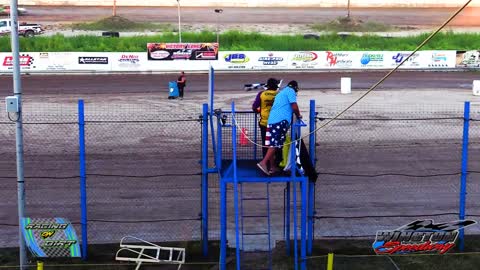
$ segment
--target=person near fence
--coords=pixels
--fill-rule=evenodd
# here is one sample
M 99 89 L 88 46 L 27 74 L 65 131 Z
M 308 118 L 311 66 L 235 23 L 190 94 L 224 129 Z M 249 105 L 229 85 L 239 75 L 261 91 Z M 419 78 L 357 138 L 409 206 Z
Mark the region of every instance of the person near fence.
M 297 102 L 298 83 L 295 81 L 290 81 L 287 86 L 279 92 L 276 96 L 268 118 L 265 143 L 268 148 L 267 152 L 263 160 L 256 164 L 257 166 L 264 174 L 269 175 L 280 171 L 276 164 L 275 159 L 277 148 L 281 148 L 285 142 L 288 129 L 290 128 L 293 112 L 300 120 L 302 117 Z M 270 164 L 270 170 L 267 168 Z
M 179 91 L 179 95 L 180 99 L 183 99 L 184 93 L 184 89 L 186 85 L 186 78 L 185 73 L 183 70 L 177 80 L 177 86 Z
M 275 97 L 277 93 L 279 81 L 274 78 L 268 78 L 266 86 L 267 89 L 259 92 L 256 97 L 252 105 L 252 110 L 260 115 L 259 121 L 259 125 L 261 133 L 261 138 L 263 147 L 262 148 L 263 157 L 265 157 L 267 150 L 265 146 L 266 133 L 269 114 L 274 102 Z

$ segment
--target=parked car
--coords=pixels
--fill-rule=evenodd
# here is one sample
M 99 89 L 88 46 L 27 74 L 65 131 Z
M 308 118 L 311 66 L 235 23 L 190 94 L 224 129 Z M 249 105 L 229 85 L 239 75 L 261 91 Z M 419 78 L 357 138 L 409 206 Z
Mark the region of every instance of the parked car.
M 19 23 L 19 34 L 20 36 L 29 37 L 34 37 L 35 35 L 39 35 L 44 33 L 44 30 L 40 24 Z M 9 19 L 0 19 L 0 36 L 10 34 L 11 30 L 11 20 Z
M 10 6 L 6 6 L 0 5 L 0 15 L 9 15 L 10 13 Z M 26 8 L 18 7 L 17 10 L 19 16 L 26 15 L 28 14 L 28 10 Z

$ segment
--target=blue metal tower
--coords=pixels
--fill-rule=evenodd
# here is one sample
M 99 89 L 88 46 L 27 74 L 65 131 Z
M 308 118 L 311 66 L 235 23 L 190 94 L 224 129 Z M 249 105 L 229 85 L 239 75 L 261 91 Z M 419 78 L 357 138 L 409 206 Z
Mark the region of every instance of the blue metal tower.
M 250 112 L 235 111 L 235 105 L 232 101 L 231 111 L 214 110 L 214 70 L 210 67 L 209 78 L 209 104 L 203 104 L 202 129 L 202 246 L 204 256 L 208 255 L 208 174 L 219 174 L 220 198 L 220 253 L 219 264 L 221 270 L 226 270 L 227 244 L 227 186 L 233 186 L 233 204 L 235 224 L 235 245 L 236 269 L 241 270 L 241 250 L 245 250 L 245 236 L 266 236 L 268 241 L 268 269 L 272 268 L 271 251 L 272 247 L 271 238 L 270 184 L 285 183 L 284 204 L 284 239 L 286 244 L 287 254 L 291 254 L 291 239 L 293 235 L 293 252 L 295 260 L 295 269 L 306 270 L 306 256 L 312 253 L 314 217 L 315 213 L 314 208 L 315 183 L 309 182 L 309 178 L 300 173 L 294 161 L 296 156 L 294 144 L 290 148 L 290 159 L 292 163 L 290 176 L 266 176 L 255 167 L 261 156 L 261 147 L 256 147 L 259 143 L 257 114 Z M 315 164 L 315 133 L 316 123 L 315 102 L 311 99 L 310 104 L 309 147 L 312 163 Z M 252 218 L 266 219 L 268 229 L 255 231 L 245 231 L 245 225 Z M 265 196 L 244 196 L 244 187 L 254 184 L 265 184 Z M 301 128 L 307 125 L 300 120 L 292 122 L 291 139 L 301 138 Z M 264 214 L 251 214 L 246 207 L 246 202 L 257 202 L 257 207 L 262 201 L 265 210 Z M 253 131 L 253 143 L 244 143 L 246 129 Z M 213 152 L 214 168 L 209 167 L 209 143 L 210 139 Z M 300 235 L 298 231 L 298 205 L 300 205 Z M 300 192 L 300 203 L 297 198 L 297 188 Z M 293 224 L 293 234 L 290 231 Z

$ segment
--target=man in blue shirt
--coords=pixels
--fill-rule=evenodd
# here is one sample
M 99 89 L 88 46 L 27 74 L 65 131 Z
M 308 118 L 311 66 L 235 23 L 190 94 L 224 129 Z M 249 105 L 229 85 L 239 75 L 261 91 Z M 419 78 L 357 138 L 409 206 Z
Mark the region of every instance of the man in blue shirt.
M 290 128 L 293 112 L 298 118 L 302 118 L 297 103 L 298 82 L 292 81 L 274 97 L 275 99 L 269 115 L 265 143 L 266 147 L 269 147 L 264 159 L 257 164 L 257 167 L 267 175 L 280 171 L 275 163 L 275 153 L 277 148 L 281 148 L 285 142 L 288 129 Z M 270 165 L 270 171 L 267 169 Z

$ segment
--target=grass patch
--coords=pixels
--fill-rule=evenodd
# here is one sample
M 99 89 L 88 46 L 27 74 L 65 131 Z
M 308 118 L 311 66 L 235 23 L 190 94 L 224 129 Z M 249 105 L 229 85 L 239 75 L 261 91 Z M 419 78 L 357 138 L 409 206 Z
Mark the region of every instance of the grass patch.
M 455 250 L 443 255 L 396 255 L 388 257 L 375 255 L 372 248 L 373 239 L 361 240 L 338 239 L 316 240 L 313 246 L 313 256 L 307 258 L 307 269 L 326 269 L 327 260 L 326 256 L 330 252 L 334 253 L 334 270 L 369 270 L 373 269 L 392 270 L 400 269 L 405 270 L 466 270 L 477 269 L 480 264 L 480 235 L 467 235 L 465 246 L 467 253 L 459 253 Z M 114 244 L 89 245 L 89 258 L 87 262 L 83 262 L 79 259 L 50 259 L 45 261 L 45 269 L 88 270 L 106 270 L 110 269 L 121 270 L 133 269 L 134 265 L 116 262 L 114 256 L 119 247 L 118 242 Z M 182 247 L 186 248 L 187 264 L 181 267 L 186 270 L 208 270 L 217 269 L 219 252 L 219 243 L 215 241 L 209 242 L 209 255 L 206 259 L 202 255 L 200 242 L 194 241 L 190 242 L 158 243 L 161 245 Z M 289 257 L 285 254 L 285 242 L 278 242 L 272 253 L 272 269 L 279 270 L 294 270 L 293 245 L 292 241 L 292 252 Z M 242 253 L 242 269 L 261 269 L 268 266 L 265 252 L 252 252 L 250 253 Z M 18 248 L 0 249 L 0 265 L 5 269 L 19 269 L 14 266 L 18 264 Z M 227 251 L 227 270 L 235 270 L 235 250 L 231 249 Z M 147 263 L 140 269 L 177 269 L 175 266 L 152 264 Z M 37 261 L 31 258 L 28 264 L 33 264 Z M 27 269 L 37 269 L 33 266 Z
M 73 30 L 108 31 L 147 31 L 168 32 L 172 32 L 177 30 L 171 24 L 159 24 L 147 22 L 138 23 L 140 22 L 134 22 L 120 16 L 111 16 L 92 23 L 78 23 L 71 26 Z
M 228 50 L 239 51 L 292 51 L 313 50 L 322 51 L 326 50 L 349 51 L 382 50 L 394 51 L 415 49 L 427 36 L 427 34 L 411 37 L 387 38 L 370 35 L 361 37 L 357 36 L 342 37 L 336 34 L 321 35 L 319 39 L 306 39 L 301 35 L 288 35 L 274 36 L 255 33 L 247 33 L 232 31 L 226 33 L 222 33 L 220 37 L 220 49 L 224 51 Z M 161 35 L 151 36 L 143 36 L 112 38 L 107 38 L 92 36 L 65 37 L 61 35 L 46 37 L 39 36 L 30 39 L 20 38 L 21 49 L 24 52 L 69 52 L 74 51 L 97 52 L 145 52 L 147 42 L 178 42 L 178 35 L 174 33 L 166 33 Z M 478 50 L 480 46 L 480 34 L 457 34 L 450 32 L 437 34 L 423 49 L 427 50 Z M 199 33 L 182 33 L 182 41 L 187 42 L 216 42 L 216 33 L 207 31 Z M 0 37 L 0 51 L 6 52 L 11 51 L 9 37 Z
M 340 17 L 336 19 L 326 23 L 318 24 L 314 24 L 310 26 L 312 30 L 323 32 L 321 31 L 332 32 L 384 32 L 398 30 L 397 28 L 386 24 L 371 21 L 363 22 L 362 20 L 358 20 L 350 17 Z

